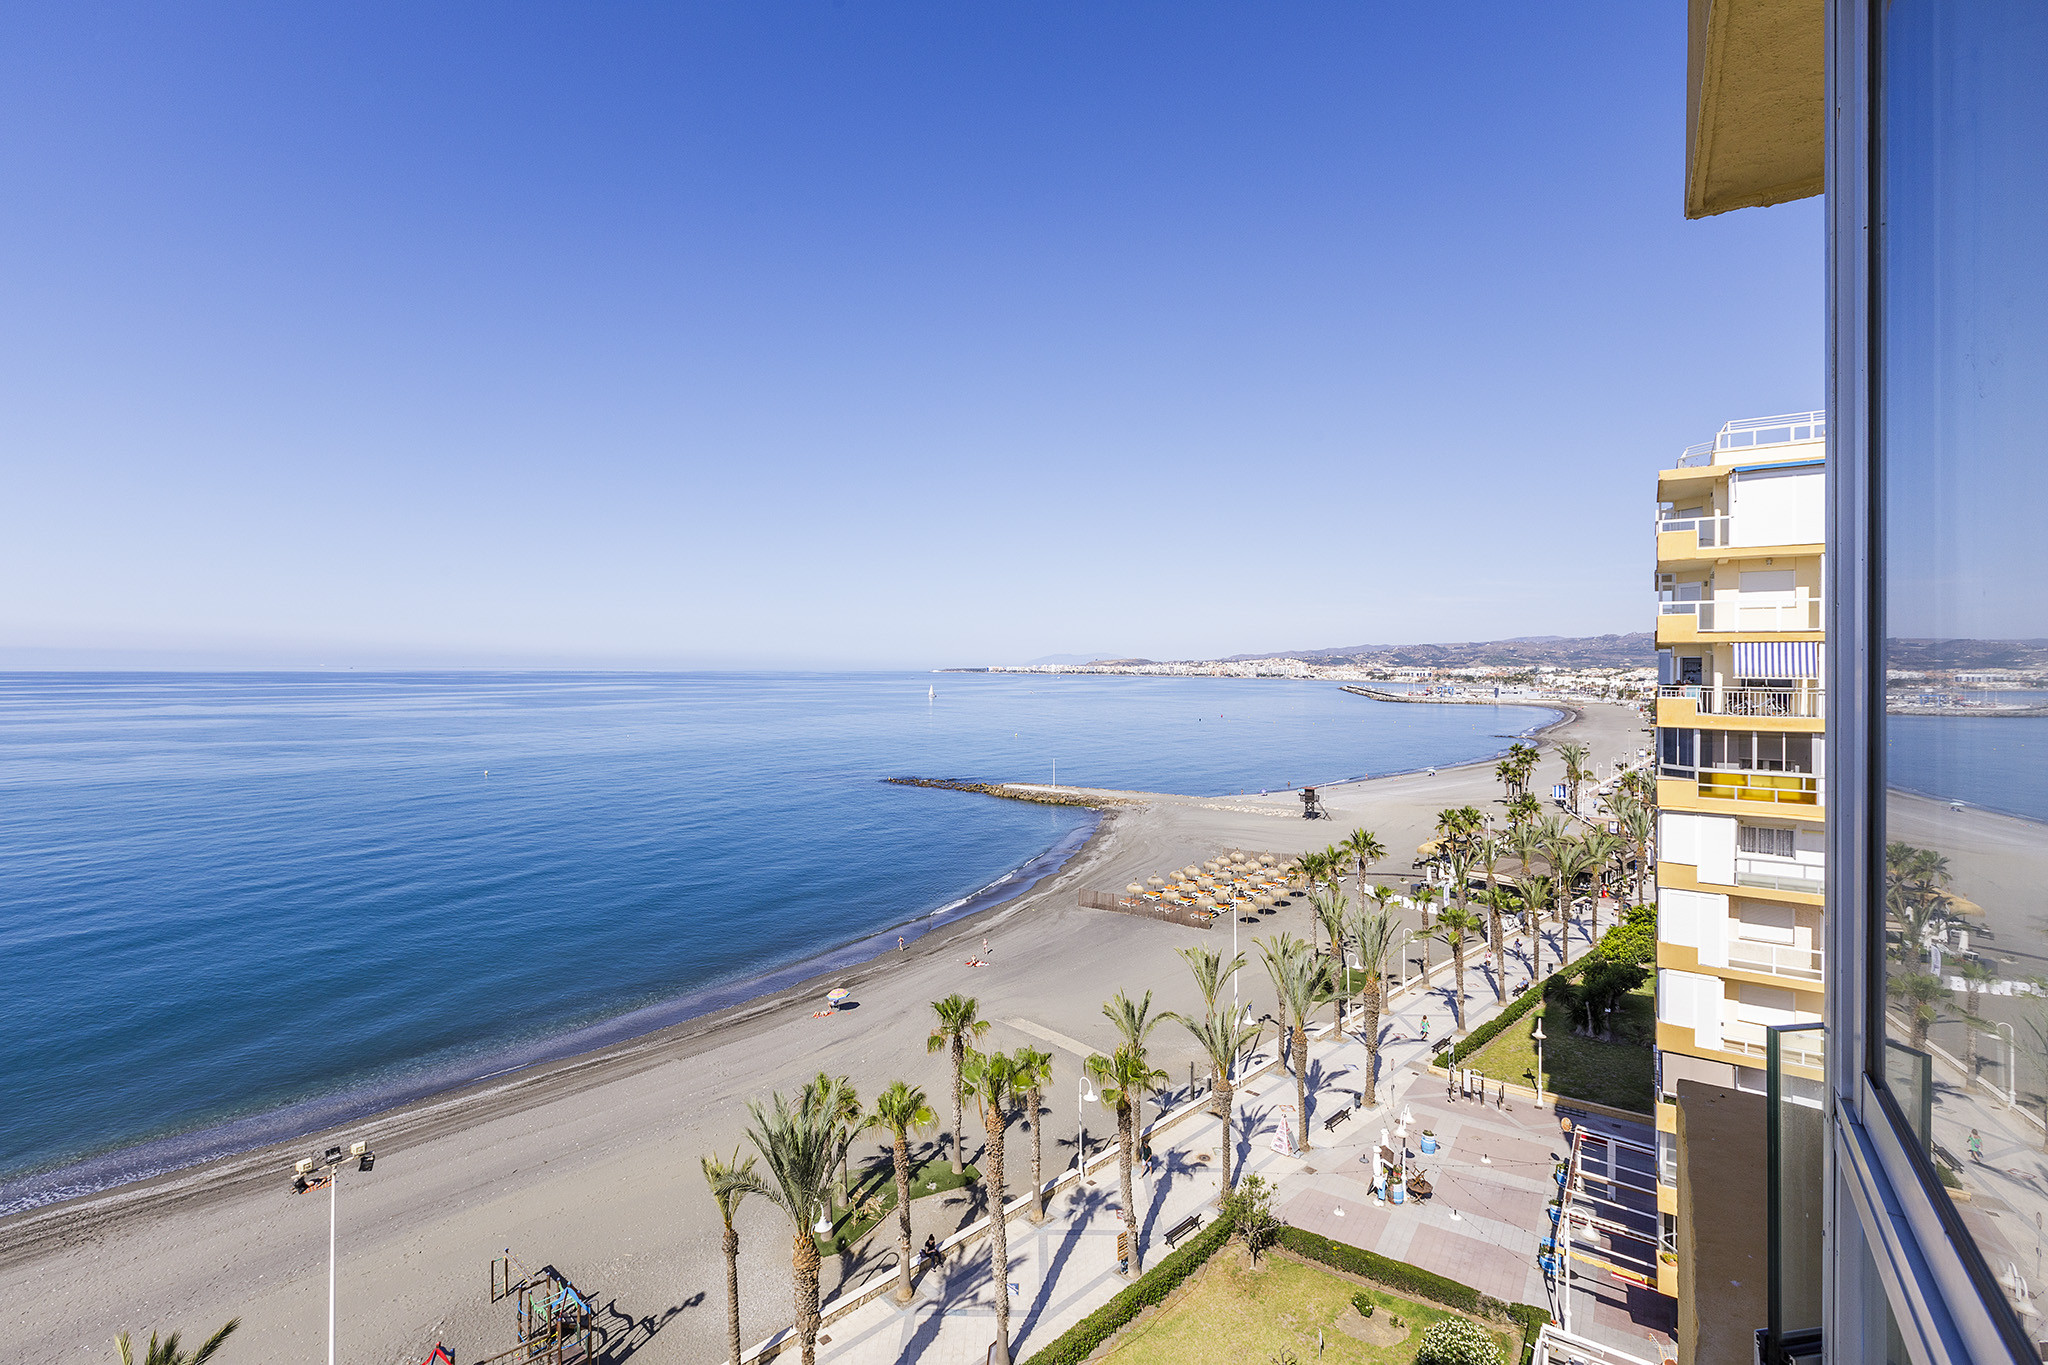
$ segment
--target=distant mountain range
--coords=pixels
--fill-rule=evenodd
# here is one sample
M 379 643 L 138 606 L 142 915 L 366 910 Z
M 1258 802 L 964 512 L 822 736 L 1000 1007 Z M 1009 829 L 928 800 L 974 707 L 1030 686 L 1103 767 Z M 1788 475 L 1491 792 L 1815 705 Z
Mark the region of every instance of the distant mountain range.
M 1948 639 L 1895 637 L 1886 641 L 1886 664 L 1889 669 L 1928 671 L 1983 669 L 2009 669 L 2031 671 L 2048 669 L 2048 639 Z
M 1535 665 L 1627 668 L 1654 665 L 1656 656 L 1650 631 L 1588 637 L 1534 636 L 1495 641 L 1399 645 L 1365 645 L 1233 655 L 1221 660 L 1179 660 L 1173 661 L 1081 655 L 1055 655 L 1029 661 L 1033 665 L 1071 665 L 1136 666 L 1160 663 L 1253 662 L 1286 657 L 1316 664 L 1374 667 L 1461 667 Z

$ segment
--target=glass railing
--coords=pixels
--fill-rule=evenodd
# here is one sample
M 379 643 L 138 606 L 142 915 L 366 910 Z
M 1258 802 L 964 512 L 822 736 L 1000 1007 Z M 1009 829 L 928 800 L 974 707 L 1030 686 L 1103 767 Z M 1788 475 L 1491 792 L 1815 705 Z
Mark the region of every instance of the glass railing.
M 1822 980 L 1823 953 L 1818 950 L 1740 940 L 1730 940 L 1727 944 L 1728 965 L 1733 968 L 1764 972 L 1774 975 L 1816 981 Z
M 1822 410 L 1727 422 L 1717 435 L 1714 444 L 1718 453 L 1824 438 L 1826 434 L 1826 413 Z
M 1788 860 L 1738 855 L 1735 860 L 1735 885 L 1808 894 L 1823 894 L 1825 889 L 1825 870 L 1821 865 L 1799 863 Z
M 1697 532 L 1699 546 L 1707 548 L 1730 545 L 1729 517 L 1725 516 L 1700 515 L 1696 516 L 1660 517 L 1655 524 L 1659 534 L 1691 531 Z
M 1826 1133 L 1819 1089 L 1809 1079 L 1786 1072 L 1787 1062 L 1809 1067 L 1820 1063 L 1806 1060 L 1824 1051 L 1824 1026 L 1811 1023 L 1774 1026 L 1766 1030 L 1768 1311 L 1763 1353 L 1767 1365 L 1786 1365 L 1820 1358 L 1823 1315 L 1823 1246 Z

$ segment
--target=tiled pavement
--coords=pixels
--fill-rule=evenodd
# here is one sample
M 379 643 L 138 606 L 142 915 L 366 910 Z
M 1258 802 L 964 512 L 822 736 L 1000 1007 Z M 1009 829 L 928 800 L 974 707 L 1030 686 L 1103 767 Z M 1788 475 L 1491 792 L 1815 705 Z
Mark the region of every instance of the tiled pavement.
M 1252 1077 L 1238 1094 L 1235 1161 L 1277 1183 L 1281 1213 L 1292 1224 L 1429 1269 L 1507 1301 L 1556 1306 L 1535 1261 L 1536 1241 L 1544 1234 L 1553 1161 L 1567 1150 L 1554 1113 L 1511 1098 L 1505 1111 L 1474 1100 L 1448 1101 L 1441 1081 L 1427 1076 L 1428 1044 L 1417 1035 L 1425 1013 L 1440 1023 L 1448 1017 L 1447 970 L 1425 991 L 1409 993 L 1383 1019 L 1380 1103 L 1327 1134 L 1321 1120 L 1349 1102 L 1367 1063 L 1365 1045 L 1351 1038 L 1333 1042 L 1327 1029 L 1311 1047 L 1311 1150 L 1294 1158 L 1272 1146 L 1280 1124 L 1293 1119 L 1293 1078 L 1276 1066 Z M 1090 1169 L 1095 1185 L 1060 1192 L 1041 1227 L 1015 1215 L 1009 1225 L 1012 1353 L 1021 1360 L 1115 1295 L 1125 1282 L 1115 1273 L 1118 1192 L 1114 1159 Z M 883 1296 L 825 1327 L 818 1358 L 836 1365 L 984 1361 L 995 1326 L 989 1248 L 984 1236 L 920 1279 L 916 1301 L 904 1309 Z M 1137 1189 L 1146 1264 L 1165 1255 L 1164 1232 L 1192 1212 L 1213 1213 L 1221 1170 L 1215 1158 L 1221 1125 L 1200 1113 L 1181 1120 L 1152 1141 L 1158 1159 Z M 1580 1273 L 1572 1311 L 1573 1331 L 1650 1360 L 1670 1353 L 1671 1305 L 1653 1293 L 1598 1286 Z M 1363 1159 L 1383 1129 L 1395 1130 L 1404 1109 L 1410 1114 L 1407 1148 L 1437 1190 L 1433 1198 L 1397 1206 L 1375 1204 Z M 1481 1023 L 1496 1010 L 1475 971 L 1470 1023 Z M 1438 1135 L 1441 1151 L 1422 1157 L 1419 1138 L 1426 1127 Z M 1512 971 L 1518 989 L 1527 971 Z

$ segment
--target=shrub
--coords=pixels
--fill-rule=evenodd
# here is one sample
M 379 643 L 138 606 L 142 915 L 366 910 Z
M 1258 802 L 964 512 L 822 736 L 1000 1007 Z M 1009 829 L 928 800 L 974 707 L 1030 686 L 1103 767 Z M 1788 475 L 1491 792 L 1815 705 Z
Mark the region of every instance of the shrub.
M 1655 961 L 1657 936 L 1655 906 L 1641 905 L 1628 910 L 1621 921 L 1606 932 L 1590 954 L 1611 962 L 1647 965 Z
M 1027 1359 L 1024 1365 L 1079 1365 L 1115 1332 L 1135 1318 L 1145 1308 L 1162 1301 L 1202 1265 L 1230 1236 L 1234 1228 L 1227 1214 L 1220 1216 L 1175 1252 L 1167 1256 L 1137 1282 Z
M 1371 1300 L 1367 1293 L 1361 1291 L 1352 1296 L 1352 1304 L 1362 1317 L 1369 1318 L 1373 1316 L 1376 1306 Z
M 1503 1365 L 1498 1345 L 1493 1335 L 1469 1319 L 1453 1317 L 1441 1320 L 1425 1329 L 1415 1365 Z
M 1591 958 L 1589 954 L 1526 990 L 1512 1001 L 1494 1018 L 1481 1025 L 1455 1044 L 1458 1057 L 1472 1057 L 1488 1042 L 1524 1016 L 1548 995 L 1567 988 L 1570 981 L 1583 972 Z M 1449 1066 L 1452 1047 L 1447 1043 L 1434 1057 L 1434 1065 Z
M 1233 1223 L 1254 1264 L 1260 1251 L 1275 1240 L 1280 1226 L 1272 1207 L 1273 1187 L 1257 1175 L 1248 1175 L 1225 1199 L 1222 1215 Z
M 1281 1246 L 1303 1257 L 1376 1282 L 1406 1296 L 1422 1299 L 1466 1312 L 1480 1312 L 1482 1297 L 1477 1290 L 1420 1268 L 1292 1226 L 1282 1226 L 1277 1237 Z

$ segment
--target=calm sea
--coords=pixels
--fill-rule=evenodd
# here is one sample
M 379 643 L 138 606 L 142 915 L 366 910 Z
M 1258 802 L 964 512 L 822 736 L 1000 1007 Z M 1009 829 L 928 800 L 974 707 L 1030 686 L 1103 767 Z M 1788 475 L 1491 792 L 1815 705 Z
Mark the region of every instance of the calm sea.
M 469 1079 L 631 1035 L 753 995 L 1021 889 L 1093 829 L 1090 813 L 881 783 L 899 774 L 1059 782 L 1212 794 L 1448 764 L 1489 755 L 1551 716 L 1523 707 L 1380 705 L 1321 684 L 1269 681 L 948 675 L 349 674 L 304 675 L 0 675 L 0 1077 L 0 1208 L 23 1206 L 291 1135 Z
M 1891 716 L 1886 719 L 1887 777 L 1889 784 L 1943 800 L 1955 800 L 2000 812 L 2048 822 L 2048 717 L 1973 717 L 1966 715 Z M 2048 696 L 2008 692 L 2002 700 L 2045 704 Z

